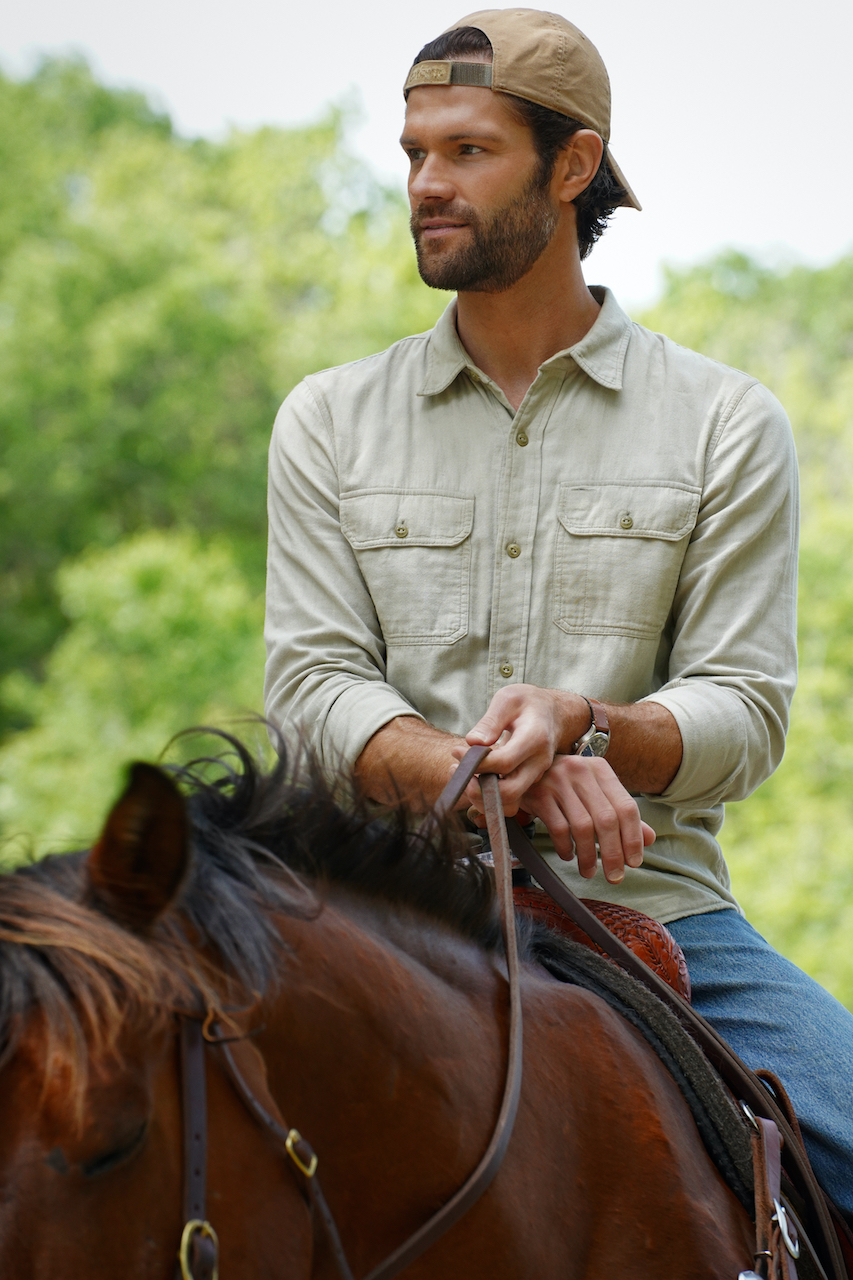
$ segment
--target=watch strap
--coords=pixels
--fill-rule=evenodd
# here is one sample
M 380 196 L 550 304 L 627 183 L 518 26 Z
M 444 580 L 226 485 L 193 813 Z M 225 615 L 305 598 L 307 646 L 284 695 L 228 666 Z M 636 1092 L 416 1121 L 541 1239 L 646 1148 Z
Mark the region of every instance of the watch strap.
M 572 746 L 571 754 L 595 755 L 606 755 L 610 739 L 610 729 L 609 720 L 605 707 L 596 699 L 582 695 L 590 710 L 590 726 L 577 740 Z
M 604 705 L 596 699 L 582 695 L 590 708 L 591 718 L 591 726 L 598 732 L 610 735 L 610 730 L 609 719 Z

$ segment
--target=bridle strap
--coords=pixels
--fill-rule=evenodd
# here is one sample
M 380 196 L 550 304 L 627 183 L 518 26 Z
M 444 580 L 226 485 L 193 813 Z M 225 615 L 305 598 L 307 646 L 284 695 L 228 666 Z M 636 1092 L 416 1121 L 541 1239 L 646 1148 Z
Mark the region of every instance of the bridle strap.
M 611 933 L 555 873 L 530 841 L 513 817 L 506 824 L 511 851 L 532 877 L 606 954 L 662 1000 L 706 1054 L 736 1098 L 745 1100 L 756 1116 L 773 1120 L 782 1137 L 786 1154 L 786 1171 L 809 1204 L 823 1247 L 822 1261 L 834 1280 L 848 1280 L 848 1275 L 822 1191 L 811 1168 L 804 1146 L 781 1107 L 759 1078 L 735 1053 L 721 1036 L 688 1002 L 636 956 L 621 940 Z M 435 812 L 440 818 L 454 807 L 487 753 L 488 748 L 476 747 L 469 750 L 450 779 L 435 807 Z M 814 1253 L 814 1246 L 801 1229 L 800 1235 Z
M 230 1041 L 212 1039 L 228 1076 L 250 1113 L 283 1149 L 291 1169 L 299 1174 L 303 1193 L 316 1212 L 342 1280 L 354 1280 L 346 1257 L 335 1222 L 316 1175 L 317 1159 L 309 1143 L 295 1130 L 289 1128 L 268 1087 L 264 1060 L 256 1046 L 246 1039 Z
M 523 1033 L 519 967 L 512 888 L 511 859 L 497 776 L 485 774 L 479 778 L 493 853 L 508 976 L 509 1014 L 508 1055 L 503 1095 L 498 1117 L 490 1142 L 477 1166 L 454 1196 L 384 1261 L 368 1273 L 364 1280 L 390 1280 L 414 1261 L 453 1226 L 485 1192 L 499 1170 L 512 1133 L 520 1096 L 523 1056 Z M 288 1126 L 268 1088 L 262 1055 L 248 1040 L 214 1041 L 231 1081 L 252 1115 L 286 1149 L 292 1167 L 299 1170 L 307 1196 L 315 1207 L 342 1280 L 354 1280 L 334 1221 L 316 1175 L 316 1158 L 310 1144 Z M 486 753 L 487 748 L 474 750 L 477 765 Z M 454 804 L 470 780 L 470 775 L 459 789 Z
M 182 1015 L 180 1019 L 180 1049 L 183 1125 L 183 1228 L 176 1270 L 176 1280 L 218 1280 L 218 1243 L 216 1234 L 206 1219 L 207 1121 L 205 1044 L 201 1018 Z
M 183 1199 L 183 1221 L 204 1220 L 206 1203 L 207 1116 L 205 1054 L 201 1020 L 190 1017 L 180 1017 L 180 1039 L 184 1144 Z

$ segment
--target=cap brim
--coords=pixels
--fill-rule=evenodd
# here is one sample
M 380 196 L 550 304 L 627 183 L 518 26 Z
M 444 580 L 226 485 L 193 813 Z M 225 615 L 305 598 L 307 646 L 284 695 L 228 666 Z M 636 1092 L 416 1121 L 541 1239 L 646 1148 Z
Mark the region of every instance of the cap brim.
M 624 198 L 620 201 L 620 206 L 628 207 L 632 207 L 639 211 L 643 208 L 641 205 L 624 176 L 624 175 L 614 158 L 609 146 L 606 149 L 606 155 L 612 171 L 616 179 L 625 190 L 626 194 Z

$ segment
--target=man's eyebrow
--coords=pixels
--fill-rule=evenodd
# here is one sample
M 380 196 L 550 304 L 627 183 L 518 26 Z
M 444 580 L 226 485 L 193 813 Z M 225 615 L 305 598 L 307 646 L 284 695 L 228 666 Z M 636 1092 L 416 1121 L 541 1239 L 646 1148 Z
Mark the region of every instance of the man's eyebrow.
M 459 141 L 482 142 L 498 142 L 502 141 L 500 136 L 492 133 L 470 130 L 442 136 L 442 141 L 449 142 Z M 419 140 L 416 136 L 404 135 L 399 139 L 402 146 L 416 146 Z

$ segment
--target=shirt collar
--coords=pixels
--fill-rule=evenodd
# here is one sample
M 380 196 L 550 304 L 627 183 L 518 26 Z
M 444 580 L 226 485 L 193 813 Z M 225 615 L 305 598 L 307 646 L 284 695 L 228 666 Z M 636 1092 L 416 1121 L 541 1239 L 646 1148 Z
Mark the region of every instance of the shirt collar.
M 623 366 L 633 323 L 617 302 L 612 292 L 604 286 L 592 286 L 591 291 L 601 307 L 593 326 L 577 344 L 556 354 L 543 364 L 542 369 L 554 367 L 571 359 L 592 379 L 607 389 L 621 390 Z M 464 369 L 474 371 L 475 367 L 460 341 L 456 328 L 456 302 L 454 298 L 440 317 L 429 337 L 426 378 L 418 394 L 427 396 L 442 393 Z

